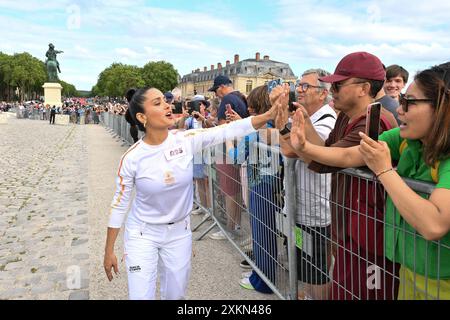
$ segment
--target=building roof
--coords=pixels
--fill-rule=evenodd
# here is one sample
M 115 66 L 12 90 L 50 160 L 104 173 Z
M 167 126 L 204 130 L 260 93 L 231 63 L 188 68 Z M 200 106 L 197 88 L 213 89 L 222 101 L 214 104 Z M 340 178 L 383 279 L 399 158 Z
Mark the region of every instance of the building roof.
M 287 63 L 280 62 L 267 59 L 262 59 L 258 60 L 254 59 L 248 59 L 224 66 L 219 70 L 216 65 L 214 70 L 201 71 L 198 69 L 192 73 L 186 75 L 182 77 L 181 82 L 197 82 L 213 80 L 217 75 L 226 75 L 230 77 L 237 76 L 244 76 L 251 77 L 260 76 L 269 73 L 281 78 L 295 78 L 295 75 Z

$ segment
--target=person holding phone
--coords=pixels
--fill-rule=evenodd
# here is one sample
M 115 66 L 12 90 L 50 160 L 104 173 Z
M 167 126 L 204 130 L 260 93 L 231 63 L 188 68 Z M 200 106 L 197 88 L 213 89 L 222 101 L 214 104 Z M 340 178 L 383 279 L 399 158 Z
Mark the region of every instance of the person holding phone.
M 375 188 L 372 183 L 367 185 L 368 193 L 378 195 L 374 197 L 367 197 L 363 194 L 355 183 L 354 179 L 339 177 L 337 173 L 340 169 L 335 166 L 330 166 L 305 153 L 299 152 L 290 146 L 290 126 L 286 124 L 284 128 L 280 128 L 282 133 L 281 139 L 284 150 L 296 154 L 308 164 L 308 169 L 320 173 L 332 173 L 330 201 L 331 215 L 331 232 L 332 250 L 335 261 L 331 297 L 338 300 L 365 299 L 395 299 L 398 285 L 394 277 L 398 267 L 384 257 L 383 242 L 383 225 L 379 223 L 374 225 L 370 224 L 373 220 L 383 221 L 384 215 L 384 204 L 383 191 Z M 327 150 L 333 147 L 347 148 L 359 145 L 361 139 L 359 132 L 365 132 L 367 110 L 367 106 L 374 102 L 374 98 L 383 85 L 385 76 L 385 72 L 382 62 L 375 56 L 366 52 L 355 52 L 344 57 L 337 66 L 333 75 L 318 78 L 323 82 L 331 83 L 331 91 L 334 101 L 334 108 L 340 111 L 333 129 L 326 140 L 317 135 L 307 120 L 306 138 L 310 143 Z M 367 260 L 371 263 L 385 263 L 386 271 L 380 274 L 382 284 L 380 290 L 368 290 L 367 285 Z M 380 127 L 380 132 L 397 126 L 397 122 L 391 113 L 382 108 L 381 115 L 390 128 Z M 358 225 L 353 220 L 360 221 L 355 213 L 361 208 L 370 208 L 366 214 L 369 218 L 363 221 L 363 226 L 355 230 L 348 227 Z M 302 108 L 295 113 L 304 113 Z
M 112 202 L 107 234 L 104 259 L 104 269 L 110 282 L 113 278 L 112 270 L 118 274 L 118 262 L 113 248 L 131 201 L 131 208 L 126 222 L 124 237 L 125 261 L 128 275 L 129 299 L 155 299 L 156 279 L 159 272 L 161 283 L 161 299 L 184 299 L 191 267 L 192 236 L 189 215 L 192 209 L 193 189 L 193 155 L 205 148 L 222 143 L 227 140 L 245 136 L 264 126 L 267 122 L 275 118 L 277 111 L 275 106 L 263 114 L 206 130 L 193 130 L 189 133 L 179 130 L 168 131 L 174 122 L 170 105 L 165 102 L 163 94 L 156 88 L 145 88 L 132 91 L 128 94 L 131 115 L 140 130 L 145 132 L 145 136 L 124 153 L 120 161 L 116 181 L 116 191 Z M 131 200 L 133 188 L 136 196 Z
M 390 260 L 401 264 L 398 299 L 450 299 L 450 137 L 450 61 L 418 73 L 400 101 L 400 106 L 397 110 L 402 123 L 400 127 L 384 132 L 376 142 L 362 132 L 358 132 L 362 139 L 359 145 L 349 148 L 325 148 L 309 143 L 305 135 L 303 115 L 299 112 L 296 113 L 290 136 L 291 145 L 297 152 L 324 164 L 343 168 L 367 165 L 384 187 L 388 195 L 385 222 L 385 238 L 386 256 Z M 415 192 L 401 179 L 403 177 L 435 183 L 436 187 L 429 197 Z M 396 170 L 393 166 L 392 161 L 399 163 Z

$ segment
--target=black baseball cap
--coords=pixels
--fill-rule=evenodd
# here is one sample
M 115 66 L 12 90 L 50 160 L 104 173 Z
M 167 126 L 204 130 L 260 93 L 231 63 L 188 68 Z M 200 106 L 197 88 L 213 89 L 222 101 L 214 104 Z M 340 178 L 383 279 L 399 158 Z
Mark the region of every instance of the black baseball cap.
M 166 100 L 167 101 L 172 101 L 174 98 L 173 94 L 169 91 L 165 93 L 164 92 L 164 96 Z
M 224 85 L 231 84 L 232 82 L 227 76 L 223 75 L 218 75 L 214 80 L 214 82 L 213 86 L 209 89 L 207 90 L 210 92 L 214 92 L 221 86 L 219 85 Z

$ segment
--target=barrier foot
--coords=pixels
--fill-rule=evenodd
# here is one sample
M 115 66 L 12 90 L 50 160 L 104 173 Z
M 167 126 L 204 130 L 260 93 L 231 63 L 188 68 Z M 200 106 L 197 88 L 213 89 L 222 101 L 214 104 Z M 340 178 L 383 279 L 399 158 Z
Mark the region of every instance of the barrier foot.
M 209 213 L 207 214 L 206 214 L 202 221 L 196 226 L 192 229 L 192 232 L 194 232 L 202 225 L 211 218 Z
M 217 224 L 217 222 L 215 222 L 209 227 L 208 228 L 208 229 L 202 233 L 199 237 L 195 239 L 195 241 L 199 241 L 214 228 Z

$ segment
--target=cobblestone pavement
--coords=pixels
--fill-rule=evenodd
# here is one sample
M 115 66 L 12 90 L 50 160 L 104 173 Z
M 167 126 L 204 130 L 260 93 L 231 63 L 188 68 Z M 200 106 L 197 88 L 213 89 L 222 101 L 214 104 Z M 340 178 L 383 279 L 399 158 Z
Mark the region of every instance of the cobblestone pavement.
M 0 126 L 1 138 L 0 147 L 0 299 L 88 299 L 89 276 L 87 190 L 87 164 L 86 131 L 76 126 L 60 126 L 50 125 L 45 121 L 21 120 L 10 118 L 8 124 Z M 81 277 L 73 277 L 77 272 L 77 267 Z
M 120 263 L 120 275 L 111 282 L 107 282 L 102 265 L 109 207 L 114 191 L 114 180 L 119 160 L 128 147 L 103 127 L 94 125 L 78 126 L 51 126 L 45 121 L 18 119 L 9 119 L 8 125 L 0 125 L 0 132 L 4 138 L 0 144 L 0 299 L 128 299 L 125 265 Z M 201 241 L 193 241 L 193 251 L 192 272 L 186 299 L 278 299 L 275 295 L 266 295 L 240 288 L 239 283 L 243 270 L 238 266 L 242 258 L 226 240 L 216 241 L 206 237 Z M 122 254 L 123 237 L 121 232 L 116 244 L 116 254 L 120 261 Z M 81 269 L 80 282 L 76 282 L 76 268 Z M 208 226 L 206 224 L 194 233 L 194 238 Z M 192 219 L 193 227 L 200 220 L 197 216 Z

